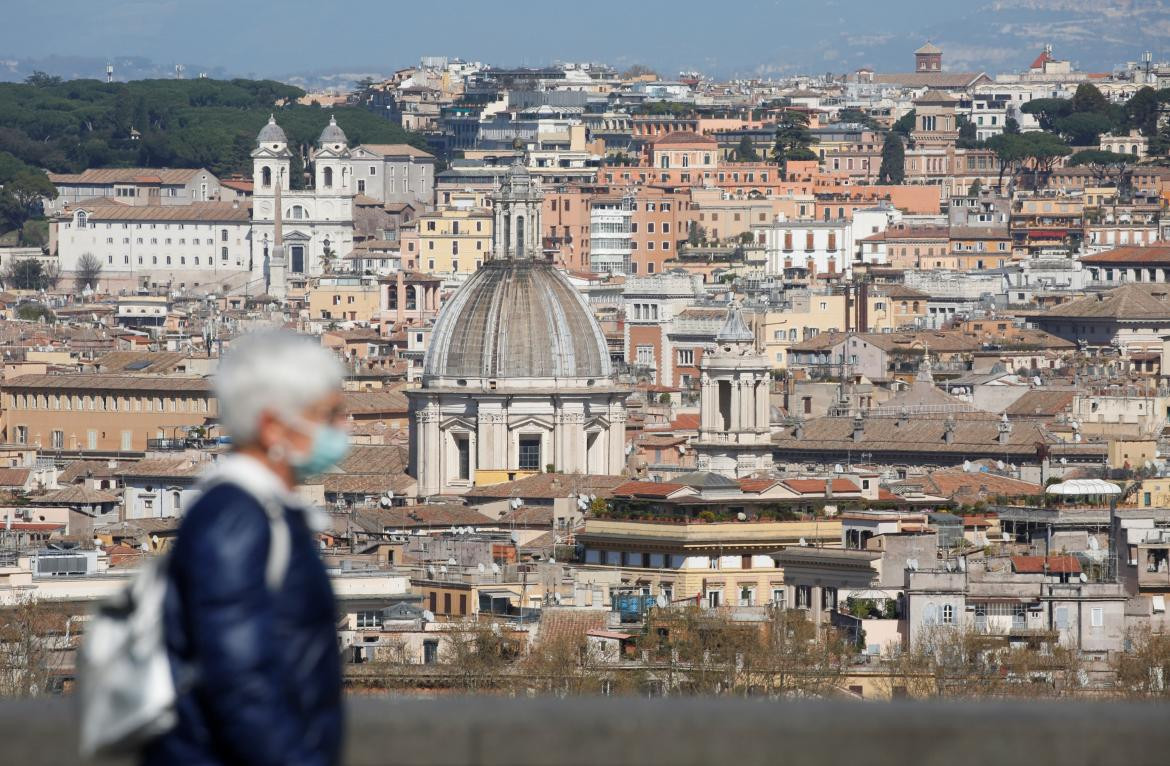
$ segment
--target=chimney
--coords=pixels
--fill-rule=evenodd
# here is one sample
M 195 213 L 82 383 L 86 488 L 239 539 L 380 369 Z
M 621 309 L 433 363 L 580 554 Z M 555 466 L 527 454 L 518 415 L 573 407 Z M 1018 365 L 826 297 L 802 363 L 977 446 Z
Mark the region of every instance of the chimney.
M 864 418 L 859 412 L 853 419 L 852 441 L 859 442 L 864 438 Z
M 955 419 L 949 415 L 945 422 L 943 438 L 946 444 L 953 444 L 955 437 Z
M 904 405 L 900 409 L 896 422 L 896 426 L 901 427 L 907 425 L 909 420 L 909 408 Z
M 801 440 L 803 437 L 804 419 L 798 419 L 793 429 L 792 435 L 795 440 Z
M 1009 441 L 1012 430 L 1012 426 L 1005 411 L 997 426 L 998 430 L 997 440 L 999 444 L 1006 445 Z

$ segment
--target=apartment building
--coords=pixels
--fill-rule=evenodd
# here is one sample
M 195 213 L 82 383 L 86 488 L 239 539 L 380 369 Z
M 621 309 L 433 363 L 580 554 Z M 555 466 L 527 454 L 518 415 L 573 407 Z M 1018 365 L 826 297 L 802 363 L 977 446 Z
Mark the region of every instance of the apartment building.
M 5 435 L 8 442 L 53 451 L 112 453 L 145 451 L 157 443 L 184 439 L 190 431 L 207 431 L 215 421 L 218 408 L 208 379 L 195 377 L 86 374 L 26 375 L 6 381 L 3 394 Z

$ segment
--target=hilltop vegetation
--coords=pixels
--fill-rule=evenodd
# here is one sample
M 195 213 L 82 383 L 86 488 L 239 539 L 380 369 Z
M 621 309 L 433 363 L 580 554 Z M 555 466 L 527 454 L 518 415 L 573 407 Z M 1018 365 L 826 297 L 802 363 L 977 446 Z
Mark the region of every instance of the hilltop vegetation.
M 250 174 L 254 137 L 273 111 L 292 144 L 306 151 L 334 113 L 352 143 L 409 143 L 425 147 L 423 139 L 359 107 L 343 107 L 332 110 L 294 104 L 304 91 L 270 80 L 147 80 L 109 84 L 94 80 L 65 81 L 38 73 L 22 84 L 0 83 L 0 210 L 0 232 L 20 229 L 34 212 L 27 200 L 51 191 L 41 171 L 78 172 L 87 168 L 140 166 L 205 167 L 222 177 L 235 173 Z

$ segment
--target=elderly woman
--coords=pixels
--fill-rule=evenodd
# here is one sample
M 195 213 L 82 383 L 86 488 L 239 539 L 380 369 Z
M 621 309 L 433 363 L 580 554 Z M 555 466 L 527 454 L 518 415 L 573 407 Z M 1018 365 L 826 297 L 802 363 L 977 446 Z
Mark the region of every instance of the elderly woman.
M 184 517 L 171 555 L 165 621 L 166 640 L 178 686 L 177 726 L 147 747 L 146 764 L 267 764 L 287 766 L 335 764 L 339 761 L 342 735 L 341 683 L 334 598 L 313 534 L 313 517 L 291 491 L 300 479 L 329 468 L 343 457 L 348 447 L 341 398 L 342 367 L 335 356 L 311 340 L 285 332 L 263 332 L 239 339 L 223 359 L 215 383 L 220 417 L 235 446 L 204 481 L 204 493 Z

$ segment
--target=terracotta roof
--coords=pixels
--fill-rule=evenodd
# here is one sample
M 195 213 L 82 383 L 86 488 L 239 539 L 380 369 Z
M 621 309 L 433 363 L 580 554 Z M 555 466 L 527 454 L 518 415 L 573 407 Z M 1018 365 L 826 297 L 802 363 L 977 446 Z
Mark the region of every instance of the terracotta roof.
M 697 431 L 700 423 L 700 413 L 679 413 L 670 424 L 671 429 L 678 431 L 682 430 L 689 431 Z
M 30 499 L 34 502 L 42 504 L 87 505 L 111 503 L 117 502 L 119 498 L 112 494 L 79 485 L 74 485 Z
M 625 477 L 600 474 L 577 474 L 539 473 L 514 481 L 473 488 L 465 494 L 470 498 L 503 498 L 540 499 L 544 500 L 569 497 L 575 493 L 585 493 L 604 498 L 610 497 L 615 488 L 625 482 Z
M 954 435 L 950 444 L 945 440 L 948 418 L 917 415 L 902 423 L 895 417 L 870 417 L 865 419 L 861 439 L 853 440 L 853 419 L 846 417 L 821 417 L 808 420 L 803 424 L 801 439 L 796 439 L 790 427 L 772 436 L 776 450 L 803 453 L 811 451 L 852 452 L 868 451 L 937 453 L 976 458 L 990 455 L 1001 459 L 1007 454 L 1026 459 L 1035 457 L 1037 443 L 1051 443 L 1051 439 L 1035 424 L 1014 423 L 1006 444 L 999 443 L 999 418 L 992 413 L 953 413 Z
M 676 131 L 664 135 L 656 139 L 652 143 L 656 146 L 662 144 L 698 144 L 715 145 L 719 142 L 712 137 L 689 131 Z
M 248 222 L 251 217 L 251 210 L 248 204 L 229 202 L 201 202 L 184 205 L 157 205 L 137 206 L 111 205 L 103 200 L 100 204 L 87 204 L 81 203 L 71 206 L 71 210 L 83 209 L 87 212 L 91 221 L 110 220 L 114 221 L 205 222 Z M 69 216 L 72 212 L 64 212 L 57 217 Z
M 71 484 L 87 477 L 112 477 L 119 474 L 121 470 L 117 462 L 111 467 L 109 461 L 99 460 L 75 460 L 67 463 L 58 478 L 59 484 Z
M 1069 390 L 1048 390 L 1038 389 L 1029 391 L 1007 407 L 1005 412 L 1010 417 L 1053 417 L 1070 409 L 1077 391 Z
M 823 479 L 788 479 L 780 482 L 785 486 L 801 494 L 825 495 L 828 480 Z M 860 493 L 860 488 L 851 481 L 844 479 L 832 479 L 832 492 L 837 493 Z
M 607 622 L 608 612 L 599 608 L 595 609 L 562 607 L 544 608 L 541 613 L 537 639 L 539 642 L 574 641 L 584 642 L 586 634 L 592 630 L 603 630 Z
M 749 493 L 760 493 L 765 491 L 776 485 L 778 481 L 774 479 L 762 479 L 744 478 L 737 481 L 742 492 Z
M 384 413 L 398 415 L 405 415 L 408 411 L 408 404 L 405 395 L 398 391 L 349 391 L 343 392 L 343 401 L 346 412 L 356 414 Z
M 0 469 L 0 486 L 7 487 L 23 487 L 28 480 L 32 469 L 28 468 L 12 468 L 6 467 Z
M 429 527 L 469 526 L 495 526 L 496 521 L 466 506 L 451 504 L 430 504 L 422 505 L 357 510 L 355 514 L 355 521 L 369 532 L 381 533 L 384 528 L 400 529 Z
M 935 470 L 924 476 L 927 491 L 942 497 L 970 502 L 987 499 L 994 496 L 1018 497 L 1041 494 L 1044 489 L 1039 485 L 992 473 L 979 471 L 973 472 L 958 470 Z M 920 477 L 914 477 L 915 482 Z
M 197 475 L 205 468 L 205 464 L 185 459 L 163 459 L 147 459 L 136 462 L 127 463 L 120 472 L 121 476 L 141 478 L 176 478 L 193 477 Z
M 63 389 L 86 390 L 146 390 L 168 392 L 204 392 L 212 390 L 209 379 L 199 377 L 86 374 L 71 374 L 55 375 L 43 374 L 41 375 L 24 375 L 5 381 L 5 389 Z
M 613 489 L 613 496 L 627 496 L 661 498 L 665 498 L 678 491 L 687 489 L 687 485 L 667 482 L 639 481 L 628 481 Z
M 374 154 L 382 156 L 407 156 L 415 158 L 434 159 L 435 156 L 423 150 L 408 144 L 362 144 L 357 148 L 366 150 Z
M 554 521 L 553 508 L 549 506 L 522 505 L 518 508 L 511 510 L 499 519 L 499 524 L 504 525 L 514 524 L 527 526 L 552 527 Z
M 910 72 L 906 73 L 877 73 L 873 75 L 873 82 L 880 84 L 897 84 L 914 88 L 919 87 L 948 88 L 954 89 L 961 88 L 966 88 L 982 77 L 986 77 L 985 73 L 962 72 L 958 73 L 944 72 Z
M 1133 246 L 1129 247 L 1121 247 L 1111 250 L 1082 257 L 1081 262 L 1087 264 L 1132 264 L 1155 265 L 1170 265 L 1170 246 L 1154 246 L 1144 247 Z
M 1140 285 L 1131 283 L 1102 293 L 1091 294 L 1054 307 L 1035 318 L 1042 320 L 1046 318 L 1078 318 L 1132 320 L 1170 320 L 1170 303 L 1166 302 L 1168 285 Z
M 187 354 L 179 352 L 158 352 L 116 351 L 101 356 L 92 363 L 95 369 L 99 369 L 104 374 L 122 373 L 145 374 L 167 373 L 172 371 L 187 360 Z
M 1020 574 L 1044 574 L 1046 567 L 1049 574 L 1080 574 L 1082 570 L 1079 560 L 1075 556 L 1069 555 L 1054 555 L 1046 557 L 1040 556 L 1013 556 L 1011 559 L 1014 571 Z
M 104 185 L 118 183 L 130 183 L 140 178 L 149 177 L 168 185 L 186 185 L 199 173 L 204 173 L 211 178 L 215 178 L 210 172 L 200 168 L 177 168 L 173 169 L 143 168 L 92 168 L 76 174 L 49 173 L 49 180 L 56 185 L 66 184 L 75 185 Z

